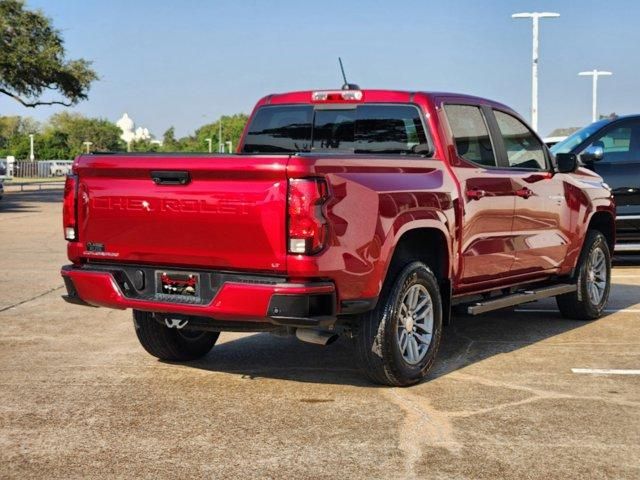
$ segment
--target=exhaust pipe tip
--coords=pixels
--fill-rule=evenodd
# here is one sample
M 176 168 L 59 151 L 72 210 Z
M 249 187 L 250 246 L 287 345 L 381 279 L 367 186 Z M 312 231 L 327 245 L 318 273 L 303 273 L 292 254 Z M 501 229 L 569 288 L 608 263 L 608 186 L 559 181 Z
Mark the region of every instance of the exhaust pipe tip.
M 296 337 L 303 342 L 315 344 L 325 346 L 329 345 L 333 343 L 338 339 L 338 335 L 336 333 L 312 329 L 304 328 L 296 328 Z

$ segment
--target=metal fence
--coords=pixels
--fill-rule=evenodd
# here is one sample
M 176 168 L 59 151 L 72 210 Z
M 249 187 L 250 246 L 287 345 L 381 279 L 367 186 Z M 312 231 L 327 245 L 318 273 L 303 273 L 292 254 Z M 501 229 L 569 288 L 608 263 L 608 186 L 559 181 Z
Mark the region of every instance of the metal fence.
M 7 177 L 28 178 L 36 178 L 63 177 L 69 173 L 70 173 L 73 160 L 48 160 L 35 162 L 27 161 L 16 161 L 12 163 L 12 170 L 11 168 L 6 172 Z

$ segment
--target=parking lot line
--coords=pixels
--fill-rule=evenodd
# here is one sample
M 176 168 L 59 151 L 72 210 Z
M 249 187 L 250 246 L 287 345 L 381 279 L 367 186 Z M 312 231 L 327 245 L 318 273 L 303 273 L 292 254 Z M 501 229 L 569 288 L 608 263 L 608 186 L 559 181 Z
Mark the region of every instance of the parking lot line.
M 615 375 L 640 375 L 640 369 L 606 369 L 584 368 L 572 368 L 571 371 L 578 374 L 592 374 Z
M 515 309 L 514 311 L 517 313 L 555 313 L 560 311 L 557 309 Z M 606 309 L 602 311 L 605 313 L 640 313 L 640 309 Z

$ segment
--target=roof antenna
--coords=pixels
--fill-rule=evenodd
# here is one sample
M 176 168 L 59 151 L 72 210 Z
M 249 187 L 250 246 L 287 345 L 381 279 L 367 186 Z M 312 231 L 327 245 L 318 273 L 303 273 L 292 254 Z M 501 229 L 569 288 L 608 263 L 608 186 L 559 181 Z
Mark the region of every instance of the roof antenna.
M 342 90 L 358 90 L 361 88 L 357 85 L 348 83 L 344 69 L 342 61 L 340 57 L 339 58 L 338 56 L 339 64 L 344 82 L 342 86 Z

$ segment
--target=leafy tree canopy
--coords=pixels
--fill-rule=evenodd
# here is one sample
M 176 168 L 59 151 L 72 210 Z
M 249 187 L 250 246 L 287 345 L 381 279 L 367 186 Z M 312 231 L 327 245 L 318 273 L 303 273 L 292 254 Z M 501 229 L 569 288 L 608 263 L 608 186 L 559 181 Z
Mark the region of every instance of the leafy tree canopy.
M 29 117 L 11 116 L 0 116 L 0 158 L 11 155 L 22 161 L 29 157 L 29 134 L 35 134 L 35 156 L 37 160 L 70 159 L 87 150 L 84 142 L 91 142 L 90 151 L 124 151 L 127 147 L 120 138 L 121 130 L 113 123 L 105 119 L 86 117 L 78 113 L 63 112 L 51 116 L 45 124 L 39 124 Z M 244 114 L 235 114 L 198 128 L 194 134 L 176 139 L 175 130 L 172 126 L 163 134 L 161 143 L 154 140 L 134 140 L 128 147 L 135 152 L 206 152 L 208 148 L 207 138 L 212 138 L 212 148 L 215 153 L 218 149 L 219 124 L 222 120 L 222 142 L 231 141 L 235 150 L 248 117 Z
M 53 137 L 54 131 L 63 134 L 66 138 L 66 143 L 69 149 L 69 159 L 84 151 L 84 142 L 91 142 L 90 151 L 122 150 L 124 147 L 120 139 L 121 131 L 115 124 L 105 119 L 88 118 L 76 113 L 61 112 L 50 117 L 49 124 L 44 132 L 45 136 Z
M 0 0 L 0 93 L 9 96 L 27 107 L 56 104 L 69 106 L 87 98 L 87 92 L 92 82 L 97 79 L 97 75 L 91 68 L 91 63 L 83 59 L 70 60 L 65 57 L 64 43 L 60 32 L 53 27 L 50 19 L 41 12 L 25 10 L 22 0 Z M 50 92 L 57 92 L 64 98 L 61 100 L 46 100 L 41 97 Z
M 213 123 L 204 125 L 195 131 L 194 145 L 197 146 L 197 150 L 202 150 L 202 145 L 207 145 L 205 138 L 211 138 L 213 143 L 213 150 L 217 151 L 219 143 L 220 122 L 222 122 L 222 142 L 231 141 L 234 151 L 237 146 L 248 119 L 246 114 L 241 113 L 228 116 L 223 116 L 217 121 Z

